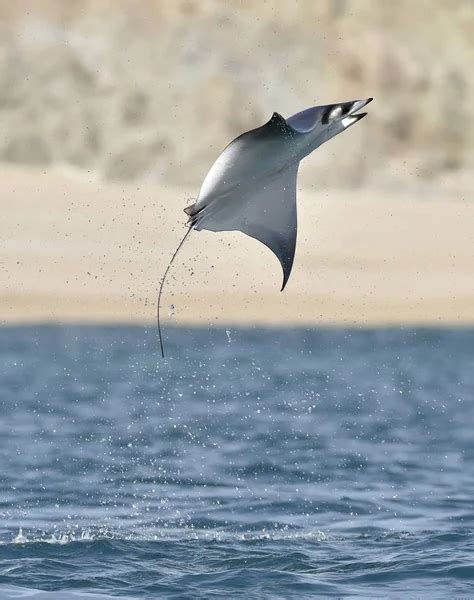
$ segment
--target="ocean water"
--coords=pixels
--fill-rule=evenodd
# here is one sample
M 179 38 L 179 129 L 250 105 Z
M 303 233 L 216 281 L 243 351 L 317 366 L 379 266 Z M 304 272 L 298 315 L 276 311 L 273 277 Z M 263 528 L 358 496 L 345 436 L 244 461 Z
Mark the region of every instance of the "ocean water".
M 119 596 L 131 598 L 312 598 L 316 597 L 413 598 L 474 598 L 474 329 L 166 329 L 168 359 L 161 361 L 155 331 L 137 327 L 3 327 L 0 331 L 0 598 L 98 598 Z

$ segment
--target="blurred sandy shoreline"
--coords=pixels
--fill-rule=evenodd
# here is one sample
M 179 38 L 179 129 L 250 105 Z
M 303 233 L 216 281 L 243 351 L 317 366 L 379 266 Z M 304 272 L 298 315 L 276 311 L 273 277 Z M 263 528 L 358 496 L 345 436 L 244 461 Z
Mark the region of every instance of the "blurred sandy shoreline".
M 311 325 L 448 324 L 474 323 L 474 201 L 474 136 L 474 79 L 469 76 L 474 58 L 472 1 L 374 2 L 370 0 L 270 2 L 199 0 L 137 2 L 133 0 L 26 0 L 18 4 L 0 0 L 0 180 L 0 322 L 154 323 L 158 283 L 185 230 L 183 208 L 190 203 L 211 164 L 232 138 L 267 121 L 275 110 L 286 116 L 313 105 L 374 96 L 367 119 L 302 162 L 299 172 L 299 239 L 292 277 L 284 293 L 279 292 L 282 277 L 277 259 L 259 243 L 238 233 L 193 232 L 173 268 L 163 299 L 163 310 L 177 324 L 307 324 Z
M 425 324 L 429 325 L 474 324 L 474 204 L 450 191 L 427 194 L 362 189 L 354 192 L 329 190 L 299 190 L 299 234 L 295 266 L 287 289 L 280 294 L 281 270 L 274 256 L 256 241 L 236 233 L 192 232 L 173 268 L 163 296 L 162 314 L 172 313 L 173 324 L 286 324 L 333 325 Z M 152 323 L 155 319 L 157 286 L 170 256 L 185 232 L 183 209 L 197 190 L 181 190 L 166 186 L 114 185 L 56 172 L 2 166 L 0 170 L 2 189 L 0 236 L 0 323 L 54 322 L 65 323 Z

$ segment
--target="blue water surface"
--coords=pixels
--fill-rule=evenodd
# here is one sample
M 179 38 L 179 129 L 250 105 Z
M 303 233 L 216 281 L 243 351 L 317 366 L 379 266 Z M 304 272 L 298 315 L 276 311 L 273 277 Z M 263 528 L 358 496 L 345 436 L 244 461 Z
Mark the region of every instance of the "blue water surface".
M 137 327 L 44 327 L 2 327 L 0 336 L 0 598 L 76 598 L 122 596 L 130 598 L 291 598 L 334 597 L 413 598 L 474 598 L 474 329 L 167 329 L 167 360 L 160 359 L 155 331 Z

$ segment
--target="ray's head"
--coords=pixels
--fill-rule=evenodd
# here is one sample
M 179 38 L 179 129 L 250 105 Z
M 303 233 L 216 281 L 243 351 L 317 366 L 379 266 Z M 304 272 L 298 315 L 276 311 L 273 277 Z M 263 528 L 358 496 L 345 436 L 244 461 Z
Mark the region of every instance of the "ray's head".
M 307 134 L 311 133 L 313 138 L 319 142 L 319 145 L 345 130 L 364 117 L 367 113 L 359 113 L 359 111 L 372 101 L 372 97 L 364 100 L 359 100 L 318 106 L 309 108 L 286 119 L 287 124 L 297 132 L 303 134 Z

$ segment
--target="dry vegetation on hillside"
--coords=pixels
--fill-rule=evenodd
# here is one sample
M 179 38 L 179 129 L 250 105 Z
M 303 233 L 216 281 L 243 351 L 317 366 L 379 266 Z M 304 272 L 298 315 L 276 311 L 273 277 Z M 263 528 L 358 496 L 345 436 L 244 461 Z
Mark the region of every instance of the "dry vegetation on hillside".
M 42 165 L 65 165 L 93 171 L 111 180 L 130 179 L 196 186 L 221 148 L 234 136 L 265 121 L 275 109 L 286 116 L 312 104 L 374 96 L 369 122 L 352 133 L 351 145 L 341 136 L 312 160 L 312 167 L 302 169 L 302 185 L 353 185 L 364 182 L 411 184 L 441 176 L 465 178 L 474 161 L 474 78 L 474 6 L 470 0 L 405 0 L 395 3 L 384 0 L 301 0 L 297 2 L 268 2 L 204 0 L 168 1 L 146 0 L 29 0 L 17 3 L 0 1 L 0 161 Z

